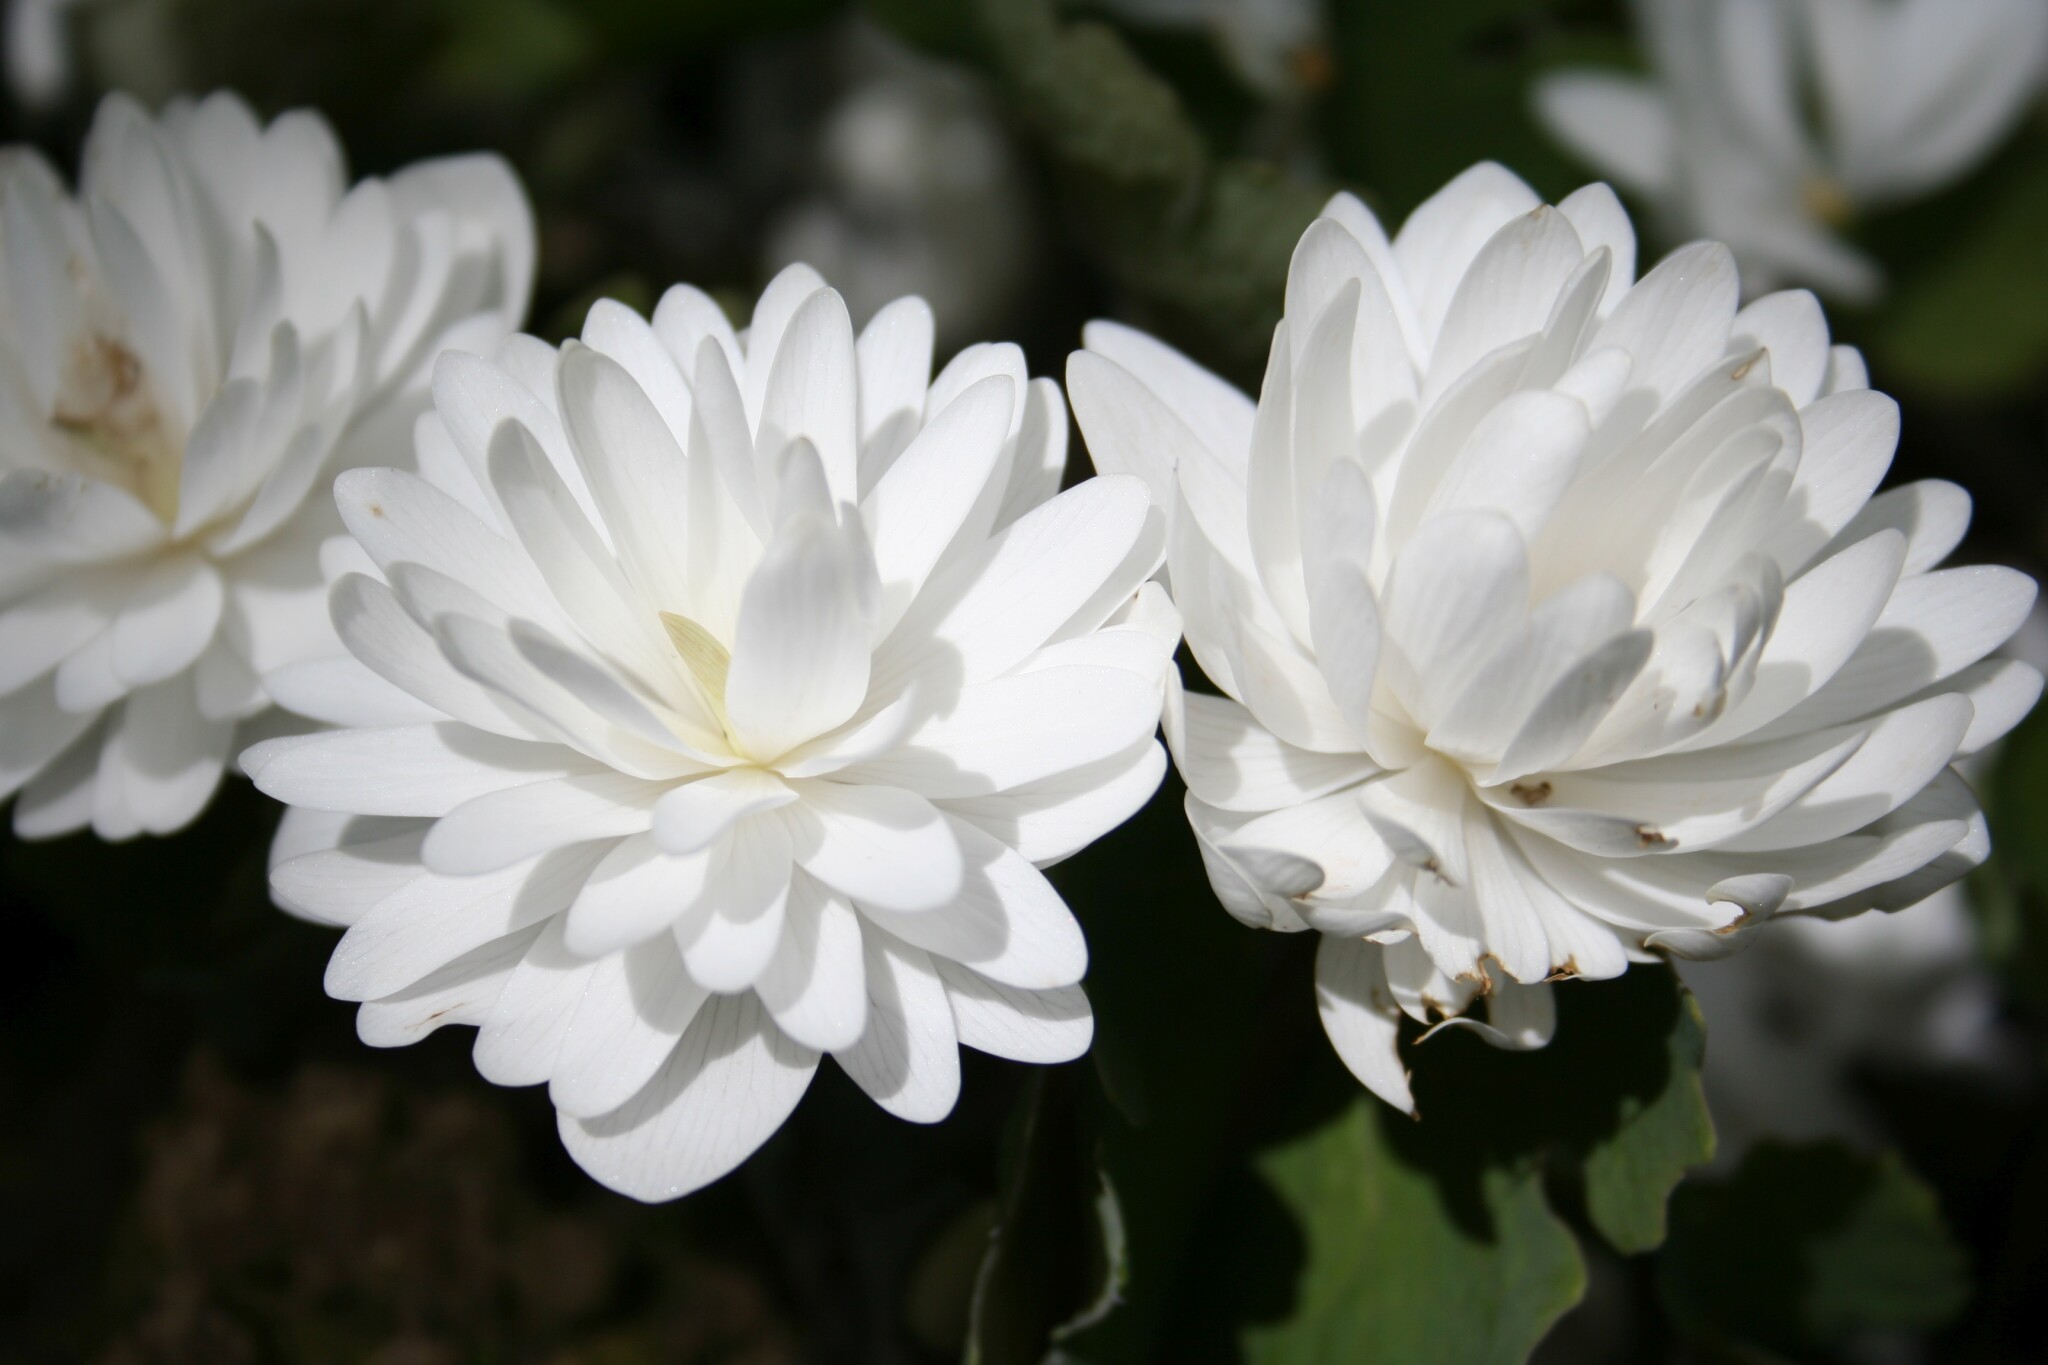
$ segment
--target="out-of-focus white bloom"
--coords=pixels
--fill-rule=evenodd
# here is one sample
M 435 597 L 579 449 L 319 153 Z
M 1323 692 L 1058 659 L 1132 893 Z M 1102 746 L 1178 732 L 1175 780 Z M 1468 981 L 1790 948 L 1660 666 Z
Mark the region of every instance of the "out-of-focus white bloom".
M 29 149 L 0 150 L 0 799 L 16 794 L 15 830 L 33 838 L 91 826 L 107 839 L 176 830 L 197 815 L 216 786 L 239 724 L 269 706 L 260 675 L 332 638 L 324 621 L 319 542 L 340 529 L 324 489 L 335 467 L 403 452 L 433 354 L 444 344 L 491 347 L 521 320 L 534 257 L 531 217 L 509 167 L 487 155 L 431 161 L 348 188 L 340 146 L 317 116 L 290 112 L 264 128 L 238 99 L 220 94 L 149 116 L 124 96 L 104 100 L 85 147 L 78 197 Z
M 1993 1085 L 2010 1075 L 2016 1052 L 2013 1040 L 2001 1034 L 1997 985 L 1979 959 L 1974 926 L 1963 887 L 1955 884 L 1900 915 L 1864 915 L 1835 924 L 1792 919 L 1760 940 L 1741 960 L 1724 965 L 1681 964 L 1681 974 L 1700 1000 L 1713 1039 L 1702 1071 L 1717 1134 L 1716 1162 L 1731 1167 L 1756 1140 L 1840 1138 L 1866 1145 L 1883 1139 L 1883 1126 L 1859 1096 L 1852 1081 L 1859 1067 L 1922 1069 Z
M 7 0 L 4 30 L 5 74 L 12 97 L 26 109 L 43 109 L 59 100 L 69 83 L 72 68 L 67 14 L 77 0 Z
M 1456 1020 L 1484 995 L 1491 1040 L 1538 1047 L 1552 1032 L 1551 978 L 1616 976 L 1633 960 L 1726 955 L 1776 913 L 1830 917 L 1915 903 L 1983 858 L 1988 840 L 1974 797 L 1948 765 L 2009 729 L 2038 697 L 2042 675 L 2023 663 L 1980 659 L 2021 624 L 2035 585 L 2009 568 L 1934 569 L 1963 535 L 1970 502 L 1953 484 L 1924 481 L 1871 498 L 1892 457 L 1898 416 L 1805 292 L 1771 295 L 1739 311 L 1735 262 L 1719 244 L 1687 246 L 1634 282 L 1635 237 L 1613 193 L 1592 185 L 1547 208 L 1512 174 L 1484 163 L 1420 206 L 1391 243 L 1357 200 L 1339 195 L 1299 243 L 1259 405 L 1127 328 L 1096 323 L 1068 370 L 1071 397 L 1099 469 L 1140 471 L 1170 507 L 1169 575 L 1196 660 L 1226 696 L 1174 696 L 1166 724 L 1212 881 L 1230 912 L 1258 927 L 1320 930 L 1319 1001 L 1332 1042 L 1368 1087 L 1405 1109 L 1411 1098 L 1395 1048 L 1399 1013 Z
M 847 93 L 827 114 L 819 134 L 818 157 L 823 183 L 819 193 L 788 208 L 770 227 L 766 253 L 774 266 L 810 262 L 828 278 L 841 280 L 851 314 L 863 320 L 895 298 L 915 293 L 930 303 L 940 339 L 980 337 L 999 324 L 1025 282 L 1032 253 L 1032 206 L 1021 167 L 981 94 L 966 74 L 920 57 L 867 25 L 852 25 L 843 45 L 845 58 L 857 73 Z
M 1833 233 L 1851 214 L 1927 194 L 1965 173 L 2005 134 L 2037 91 L 2048 50 L 2048 2 L 2028 0 L 1639 0 L 1639 33 L 1655 74 L 1648 80 L 1600 70 L 1559 71 L 1541 80 L 1534 94 L 1537 113 L 1553 134 L 1605 175 L 1659 207 L 1674 235 L 1712 237 L 1735 250 L 1751 290 L 1769 289 L 1781 281 L 1804 283 L 1852 300 L 1869 299 L 1882 284 L 1876 265 Z M 1817 93 L 1817 109 L 1809 113 L 1802 91 Z
M 1132 22 L 1167 27 L 1199 27 L 1209 30 L 1244 82 L 1269 95 L 1281 95 L 1313 82 L 1308 74 L 1323 69 L 1315 57 L 1324 38 L 1320 0 L 1104 0 L 1104 8 Z
M 1099 477 L 1059 494 L 1067 432 L 1057 384 L 1028 379 L 1016 346 L 976 345 L 931 379 L 932 317 L 916 298 L 886 307 L 856 339 L 841 297 L 800 265 L 776 277 L 740 336 L 701 292 L 672 288 L 649 323 L 608 301 L 562 351 L 518 336 L 491 361 L 451 353 L 437 367 L 435 417 L 420 426 L 420 475 L 361 469 L 339 479 L 336 498 L 364 556 L 333 588 L 334 621 L 353 656 L 299 666 L 278 682 L 294 707 L 347 729 L 259 744 L 243 760 L 259 788 L 293 805 L 274 853 L 273 891 L 288 909 L 349 927 L 328 968 L 329 993 L 363 1003 L 358 1031 L 375 1045 L 409 1043 L 444 1023 L 478 1024 L 477 1068 L 498 1084 L 548 1083 L 569 1152 L 604 1184 L 648 1201 L 683 1195 L 734 1168 L 782 1123 L 826 1052 L 890 1113 L 927 1123 L 949 1113 L 959 1088 L 958 1044 L 1035 1063 L 1078 1056 L 1091 1039 L 1081 929 L 1040 870 L 1127 819 L 1155 790 L 1167 761 L 1154 733 L 1179 622 L 1152 575 L 1164 551 L 1164 520 L 1136 478 Z

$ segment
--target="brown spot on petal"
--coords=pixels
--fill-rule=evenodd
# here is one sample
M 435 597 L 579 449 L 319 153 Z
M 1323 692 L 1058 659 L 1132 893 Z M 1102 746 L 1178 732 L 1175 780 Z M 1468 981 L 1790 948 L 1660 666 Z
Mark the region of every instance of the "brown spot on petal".
M 1540 807 L 1550 800 L 1554 791 L 1551 783 L 1546 780 L 1532 784 L 1516 783 L 1511 785 L 1509 789 L 1511 795 L 1530 808 Z
M 1664 850 L 1677 847 L 1677 841 L 1651 826 L 1644 824 L 1636 826 L 1635 832 L 1639 848 Z

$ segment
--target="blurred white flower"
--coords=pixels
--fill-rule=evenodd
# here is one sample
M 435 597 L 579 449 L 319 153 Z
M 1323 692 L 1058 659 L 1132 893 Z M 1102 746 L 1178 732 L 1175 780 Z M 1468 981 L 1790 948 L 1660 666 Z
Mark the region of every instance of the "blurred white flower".
M 155 120 L 121 95 L 104 100 L 86 143 L 77 199 L 32 150 L 0 149 L 0 800 L 17 793 L 15 830 L 34 838 L 91 826 L 107 839 L 176 830 L 197 815 L 216 786 L 239 724 L 269 706 L 259 675 L 328 639 L 318 558 L 321 538 L 340 529 L 324 489 L 334 467 L 404 450 L 432 354 L 442 345 L 494 346 L 522 317 L 534 257 L 531 218 L 510 168 L 486 155 L 431 161 L 348 188 L 340 148 L 317 116 L 290 112 L 264 128 L 235 97 L 217 94 L 198 103 L 174 102 Z
M 1591 185 L 1551 209 L 1498 165 L 1471 169 L 1417 209 L 1391 243 L 1358 200 L 1339 195 L 1298 245 L 1259 404 L 1129 329 L 1096 323 L 1069 368 L 1070 396 L 1099 469 L 1139 471 L 1172 508 L 1168 569 L 1194 657 L 1226 696 L 1174 696 L 1166 724 L 1213 884 L 1230 912 L 1254 926 L 1320 930 L 1319 1004 L 1336 1049 L 1369 1087 L 1404 1109 L 1412 1102 L 1395 1047 L 1399 1013 L 1456 1020 L 1483 995 L 1493 1042 L 1540 1047 L 1553 1029 L 1552 978 L 1615 976 L 1632 960 L 1724 956 L 1780 912 L 1830 917 L 1915 903 L 1983 858 L 1988 840 L 1975 799 L 1948 765 L 2005 732 L 2037 699 L 2042 675 L 2023 663 L 1980 659 L 2021 624 L 2035 585 L 2009 568 L 1934 569 L 1964 533 L 1970 502 L 1953 484 L 1923 481 L 1871 498 L 1894 450 L 1898 415 L 1805 292 L 1771 295 L 1739 311 L 1735 262 L 1715 243 L 1682 248 L 1634 284 L 1635 236 L 1613 193 Z
M 1761 291 L 1784 281 L 1804 283 L 1854 301 L 1869 300 L 1882 285 L 1877 265 L 1833 233 L 1856 212 L 1922 196 L 1968 172 L 2010 128 L 2039 89 L 2048 50 L 2048 2 L 2036 0 L 1638 0 L 1638 30 L 1654 73 L 1649 80 L 1598 70 L 1559 71 L 1538 82 L 1536 112 L 1555 136 L 1606 176 L 1658 207 L 1676 237 L 1703 236 L 1726 242 L 1740 259 L 1749 289 Z
M 1321 0 L 1103 0 L 1105 8 L 1129 21 L 1148 25 L 1207 29 L 1245 83 L 1269 95 L 1279 96 L 1320 82 L 1326 61 L 1320 56 L 1324 36 Z
M 7 0 L 4 35 L 6 81 L 15 100 L 26 109 L 43 109 L 57 102 L 69 85 L 72 66 L 67 13 L 78 0 Z
M 931 305 L 939 338 L 975 338 L 1000 325 L 1028 275 L 1033 246 L 1032 210 L 1022 169 L 980 92 L 965 74 L 915 54 L 868 25 L 854 25 L 843 42 L 843 57 L 857 74 L 846 94 L 828 111 L 819 135 L 820 190 L 782 212 L 769 228 L 766 256 L 777 267 L 800 261 L 813 264 L 828 278 L 841 279 L 852 316 L 863 320 L 895 298 L 916 293 Z
M 1152 575 L 1164 550 L 1163 519 L 1136 478 L 1097 478 L 1059 494 L 1067 431 L 1057 384 L 1028 380 L 1016 346 L 976 345 L 931 379 L 932 317 L 916 298 L 890 305 L 856 339 L 841 297 L 800 265 L 776 277 L 740 336 L 701 292 L 672 288 L 651 321 L 606 301 L 562 351 L 518 336 L 491 361 L 451 353 L 437 367 L 435 419 L 420 426 L 420 475 L 361 469 L 336 484 L 363 568 L 334 585 L 334 621 L 353 656 L 295 666 L 276 682 L 295 707 L 346 729 L 260 744 L 243 759 L 259 788 L 293 805 L 274 851 L 273 891 L 287 909 L 349 927 L 329 965 L 329 993 L 361 1002 L 359 1033 L 373 1045 L 409 1043 L 445 1023 L 478 1024 L 477 1068 L 499 1084 L 548 1083 L 570 1154 L 603 1183 L 642 1200 L 673 1198 L 720 1177 L 767 1139 L 797 1103 L 825 1051 L 887 1111 L 925 1123 L 949 1113 L 959 1088 L 958 1045 L 1035 1063 L 1076 1057 L 1091 1040 L 1081 929 L 1040 870 L 1119 824 L 1152 795 L 1166 767 L 1155 725 L 1179 623 Z
M 1836 924 L 1790 919 L 1734 963 L 1681 965 L 1681 974 L 1700 1000 L 1712 1038 L 1702 1072 L 1717 1134 L 1716 1163 L 1731 1167 L 1759 1139 L 1882 1141 L 1884 1129 L 1852 1084 L 1859 1067 L 1915 1068 L 1996 1086 L 2011 1076 L 2015 1043 L 2000 1030 L 1997 985 L 1978 957 L 1975 928 L 1962 884 L 1941 890 L 1905 914 L 1859 916 Z

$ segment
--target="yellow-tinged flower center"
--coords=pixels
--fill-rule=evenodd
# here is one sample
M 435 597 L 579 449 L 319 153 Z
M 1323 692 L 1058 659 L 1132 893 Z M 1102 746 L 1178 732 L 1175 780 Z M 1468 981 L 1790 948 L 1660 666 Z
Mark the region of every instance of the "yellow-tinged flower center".
M 663 611 L 658 614 L 672 644 L 685 664 L 687 673 L 703 701 L 717 721 L 732 752 L 743 754 L 731 727 L 726 704 L 726 690 L 731 661 L 730 651 L 711 631 L 693 619 L 674 613 Z
M 1854 205 L 1844 187 L 1831 177 L 1818 174 L 1808 174 L 1801 188 L 1801 200 L 1808 213 L 1827 226 L 1838 228 L 1846 226 L 1853 218 Z
M 176 521 L 182 466 L 183 445 L 170 430 L 140 358 L 121 340 L 96 332 L 79 339 L 67 358 L 56 405 L 50 417 L 51 426 L 70 437 L 74 455 L 83 472 L 130 491 L 168 526 Z

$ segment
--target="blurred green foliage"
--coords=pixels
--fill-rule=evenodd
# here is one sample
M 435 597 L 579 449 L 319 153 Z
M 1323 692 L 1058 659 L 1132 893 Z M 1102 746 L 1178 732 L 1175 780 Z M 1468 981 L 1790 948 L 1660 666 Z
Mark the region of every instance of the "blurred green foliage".
M 1629 60 L 1630 48 L 1615 26 L 1621 6 L 1596 0 L 1456 0 L 1452 3 L 1414 4 L 1396 0 L 1359 0 L 1330 6 L 1337 73 L 1327 105 L 1328 146 L 1333 166 L 1366 189 L 1376 209 L 1393 223 L 1463 169 L 1480 160 L 1500 161 L 1553 201 L 1587 178 L 1528 117 L 1529 86 L 1539 71 L 1564 62 Z
M 1893 279 L 1890 296 L 1864 321 L 1875 360 L 1903 381 L 1933 393 L 1966 399 L 2003 396 L 2037 383 L 2048 358 L 2048 233 L 2048 130 L 2035 122 L 1997 159 L 1989 173 L 1972 178 L 1956 190 L 1867 225 L 1866 235 Z
M 1840 1345 L 1860 1333 L 1938 1327 L 1952 1318 L 1970 1294 L 1967 1261 L 1943 1224 L 1934 1194 L 1893 1155 L 1868 1156 L 1834 1144 L 1797 1147 L 1771 1144 L 1755 1148 L 1730 1180 L 1690 1184 L 1674 1199 L 1672 1240 L 1659 1265 L 1663 1295 L 1680 1324 L 1704 1338 L 1799 1354 L 1820 1347 Z

